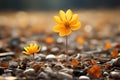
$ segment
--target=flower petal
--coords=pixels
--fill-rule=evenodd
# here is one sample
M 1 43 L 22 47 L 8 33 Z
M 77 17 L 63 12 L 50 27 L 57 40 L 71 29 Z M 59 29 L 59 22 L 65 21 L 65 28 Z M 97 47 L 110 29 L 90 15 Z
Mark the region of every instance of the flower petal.
M 62 22 L 60 18 L 58 16 L 54 16 L 54 20 L 57 24 L 61 24 Z
M 67 20 L 70 21 L 72 17 L 72 12 L 69 8 L 66 13 Z
M 66 19 L 66 15 L 64 11 L 62 9 L 61 11 L 60 9 L 59 14 L 61 20 L 66 22 L 67 20 Z
M 81 23 L 79 22 L 78 21 L 75 25 L 71 26 L 72 31 L 73 30 L 77 30 L 81 27 Z
M 67 36 L 71 33 L 71 29 L 65 29 L 67 28 L 63 29 L 64 30 L 60 31 L 59 35 L 62 36 Z
M 30 53 L 23 51 L 24 54 L 30 54 Z
M 39 46 L 36 52 L 39 52 L 41 48 Z
M 33 47 L 33 43 L 30 43 L 30 48 Z
M 41 50 L 42 46 L 39 46 L 37 52 L 39 52 Z
M 60 36 L 65 36 L 65 33 L 64 32 L 60 32 L 59 35 Z
M 26 52 L 30 52 L 29 51 L 27 47 L 24 47 L 24 49 Z
M 74 14 L 70 22 L 71 25 L 73 25 L 77 23 L 78 19 L 78 14 Z
M 37 51 L 38 45 L 35 43 L 33 47 L 34 50 Z
M 53 29 L 54 32 L 60 32 L 62 30 L 63 26 L 64 25 L 56 25 Z
M 67 36 L 71 33 L 71 29 L 67 29 L 66 32 L 66 36 Z

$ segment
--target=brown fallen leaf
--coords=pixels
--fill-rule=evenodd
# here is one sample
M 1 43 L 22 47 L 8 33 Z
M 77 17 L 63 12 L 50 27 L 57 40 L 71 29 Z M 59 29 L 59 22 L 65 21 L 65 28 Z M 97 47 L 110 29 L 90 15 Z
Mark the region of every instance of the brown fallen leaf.
M 71 64 L 73 67 L 77 67 L 79 63 L 77 59 L 72 59 Z
M 45 40 L 46 43 L 48 44 L 52 44 L 54 42 L 54 38 L 50 37 L 47 37 Z
M 108 50 L 108 49 L 112 48 L 112 46 L 110 42 L 106 42 L 105 45 L 104 50 Z
M 9 64 L 6 62 L 1 62 L 0 65 L 1 67 L 8 68 Z
M 105 64 L 105 69 L 109 69 L 111 66 L 110 64 Z
M 112 50 L 114 51 L 111 52 L 111 56 L 114 58 L 118 57 L 118 49 L 116 48 Z
M 84 38 L 80 37 L 79 36 L 76 40 L 76 42 L 82 45 L 82 43 L 83 45 L 85 41 Z
M 99 78 L 101 76 L 102 72 L 101 66 L 97 65 L 93 65 L 89 70 L 88 68 L 88 74 L 92 75 L 94 78 Z

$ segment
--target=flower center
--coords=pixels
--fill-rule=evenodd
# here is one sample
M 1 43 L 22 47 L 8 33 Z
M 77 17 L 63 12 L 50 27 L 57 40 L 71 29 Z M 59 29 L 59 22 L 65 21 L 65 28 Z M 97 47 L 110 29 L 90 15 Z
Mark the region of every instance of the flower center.
M 67 30 L 68 28 L 69 30 L 70 26 L 68 22 L 67 22 L 64 24 Z

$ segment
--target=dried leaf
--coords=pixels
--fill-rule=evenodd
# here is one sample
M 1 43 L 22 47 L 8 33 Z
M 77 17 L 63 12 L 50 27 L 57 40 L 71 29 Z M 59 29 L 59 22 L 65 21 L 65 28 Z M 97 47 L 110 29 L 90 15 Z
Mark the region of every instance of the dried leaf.
M 115 48 L 120 48 L 120 43 L 116 45 Z
M 66 59 L 60 59 L 61 64 L 62 63 L 66 62 Z
M 88 66 L 89 65 L 93 65 L 97 64 L 97 61 L 95 60 L 90 60 L 92 61 L 87 61 Z
M 96 60 L 92 60 L 92 64 L 94 65 L 98 63 L 97 62 Z
M 77 67 L 79 63 L 77 59 L 72 59 L 71 65 L 74 67 Z
M 99 78 L 101 76 L 102 72 L 101 66 L 98 65 L 94 65 L 88 70 L 88 74 L 92 75 L 94 78 Z
M 83 61 L 85 60 L 85 57 L 81 57 L 80 60 Z
M 111 66 L 110 64 L 105 64 L 105 69 L 109 69 Z
M 52 44 L 54 41 L 55 40 L 51 37 L 47 37 L 45 40 L 46 43 L 48 44 Z
M 91 61 L 89 61 L 85 62 L 89 65 L 91 65 Z
M 33 65 L 33 69 L 36 71 L 37 71 L 42 67 L 38 64 L 34 64 L 36 65 Z
M 108 49 L 112 48 L 112 46 L 110 42 L 106 42 L 105 45 L 104 50 L 108 50 Z
M 1 62 L 0 65 L 1 67 L 8 68 L 9 64 L 5 62 Z
M 76 39 L 77 43 L 82 44 L 84 44 L 85 40 L 81 37 L 79 37 Z
M 111 52 L 111 56 L 114 58 L 118 57 L 118 49 L 116 48 L 112 50 L 114 51 Z

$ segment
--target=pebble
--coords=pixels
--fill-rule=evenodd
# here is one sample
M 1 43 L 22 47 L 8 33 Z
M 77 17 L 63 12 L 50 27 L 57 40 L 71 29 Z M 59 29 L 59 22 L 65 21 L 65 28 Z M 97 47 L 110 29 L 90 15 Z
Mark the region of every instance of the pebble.
M 51 61 L 49 62 L 53 61 L 57 61 L 56 60 L 57 57 L 55 55 L 51 54 L 50 54 L 46 56 L 46 60 Z
M 73 75 L 76 77 L 83 76 L 81 75 L 86 75 L 88 73 L 86 71 L 82 70 L 73 70 Z
M 61 54 L 56 57 L 59 59 L 66 59 L 67 55 L 63 54 Z
M 91 79 L 87 76 L 81 76 L 80 75 L 79 80 L 89 80 Z
M 116 58 L 113 63 L 113 66 L 118 67 L 120 67 L 120 58 Z
M 18 75 L 23 73 L 23 70 L 21 69 L 16 69 L 15 71 L 15 75 Z
M 44 71 L 51 74 L 53 73 L 53 71 L 50 67 L 46 67 Z
M 112 78 L 116 79 L 120 78 L 120 72 L 116 71 L 114 71 L 110 72 L 111 79 Z
M 37 80 L 41 80 L 41 79 L 45 80 L 49 80 L 50 79 L 48 75 L 44 72 L 42 72 L 37 76 Z
M 50 67 L 46 67 L 44 70 L 49 76 L 56 77 L 57 76 L 56 72 L 53 71 Z
M 46 46 L 42 46 L 41 51 L 42 52 L 43 52 L 47 51 L 47 47 Z
M 0 74 L 1 76 L 4 72 L 4 68 L 0 67 Z
M 35 74 L 35 70 L 31 68 L 27 69 L 24 71 L 24 74 L 30 76 L 34 76 Z
M 10 68 L 17 68 L 18 67 L 18 63 L 16 62 L 10 62 L 9 65 Z
M 73 80 L 73 79 L 72 75 L 68 74 L 64 72 L 58 72 L 57 75 L 58 79 L 65 80 Z
M 57 38 L 57 43 L 64 43 L 64 38 Z
M 17 77 L 10 76 L 4 77 L 5 76 L 0 76 L 0 80 L 17 80 Z
M 107 72 L 103 72 L 103 76 L 108 76 L 110 74 Z
M 45 60 L 46 55 L 44 54 L 36 54 L 34 57 L 37 62 L 39 62 L 43 60 Z
M 5 73 L 9 73 L 13 72 L 13 71 L 9 69 L 5 69 L 4 72 Z
M 53 53 L 57 53 L 59 50 L 59 48 L 57 47 L 55 47 L 51 49 L 52 54 Z
M 54 65 L 53 69 L 58 71 L 59 70 L 63 69 L 65 67 L 61 64 L 54 63 L 56 64 Z
M 13 50 L 14 48 L 18 48 L 20 43 L 20 38 L 16 37 L 13 38 L 11 38 L 10 43 L 10 45 L 12 46 Z
M 77 53 L 77 54 L 75 58 L 76 59 L 80 59 L 81 56 L 80 53 Z
M 69 55 L 71 55 L 75 53 L 75 51 L 73 50 L 68 50 Z
M 73 71 L 73 69 L 65 68 L 64 68 L 60 70 L 60 72 L 64 72 L 72 75 Z
M 15 54 L 14 52 L 3 52 L 5 53 L 0 53 L 0 57 L 12 56 L 16 55 Z

